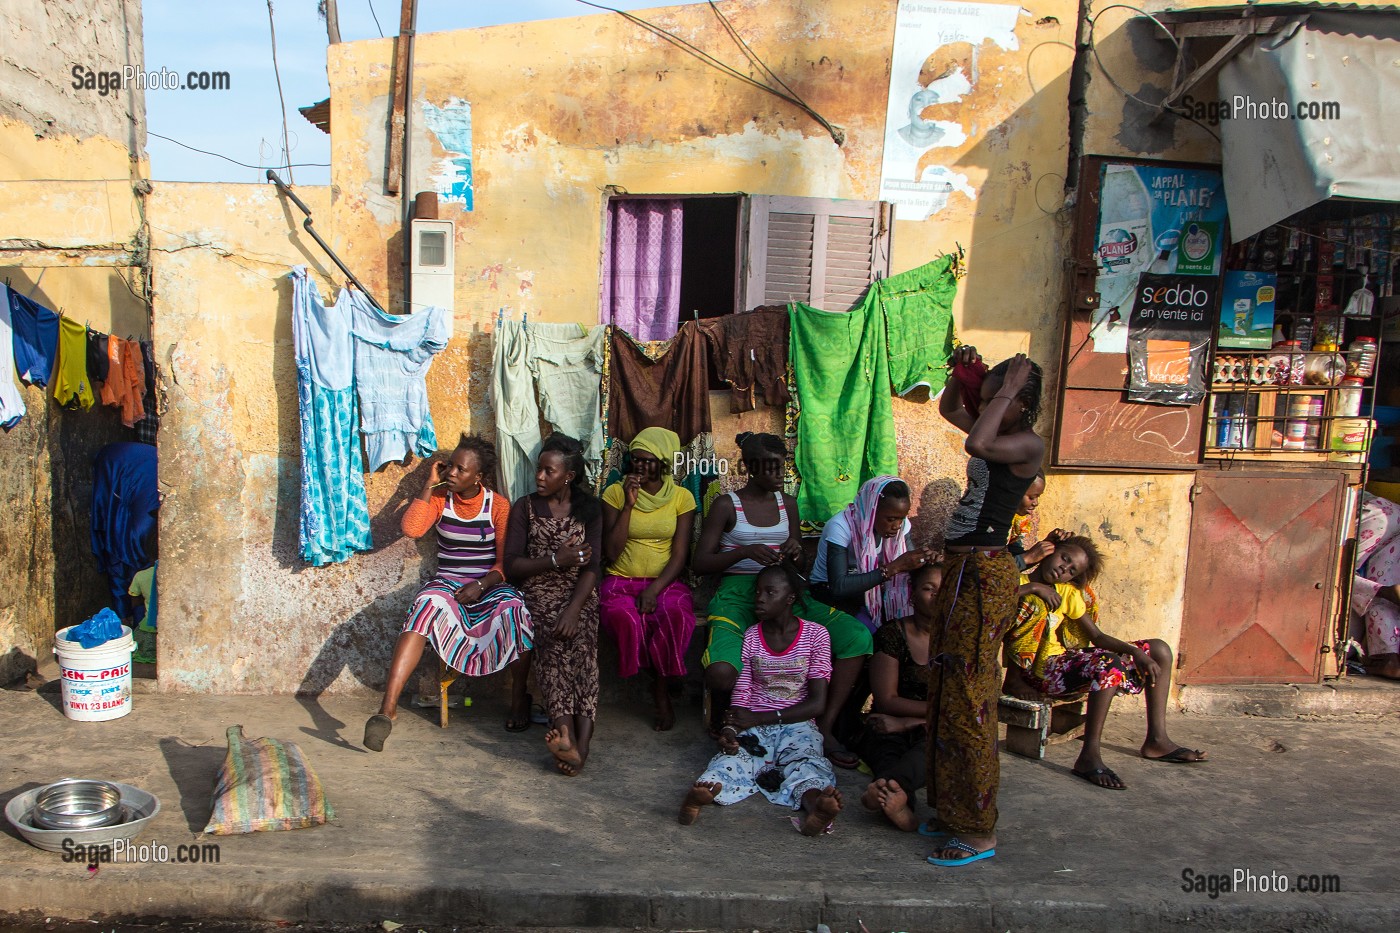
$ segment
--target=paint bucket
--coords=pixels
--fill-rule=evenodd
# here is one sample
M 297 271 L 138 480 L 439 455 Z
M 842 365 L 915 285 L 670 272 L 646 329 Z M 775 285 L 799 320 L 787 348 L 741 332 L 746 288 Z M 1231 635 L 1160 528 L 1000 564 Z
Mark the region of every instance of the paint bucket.
M 63 711 L 68 718 L 77 721 L 107 721 L 127 715 L 132 709 L 132 657 L 134 641 L 130 627 L 122 626 L 122 636 L 90 649 L 83 648 L 81 644 L 66 637 L 73 627 L 60 630 L 55 635 L 55 651 L 61 671 L 61 695 Z
M 1360 452 L 1365 450 L 1371 422 L 1367 419 L 1357 418 L 1337 418 L 1332 422 L 1329 441 L 1329 446 L 1332 451 Z

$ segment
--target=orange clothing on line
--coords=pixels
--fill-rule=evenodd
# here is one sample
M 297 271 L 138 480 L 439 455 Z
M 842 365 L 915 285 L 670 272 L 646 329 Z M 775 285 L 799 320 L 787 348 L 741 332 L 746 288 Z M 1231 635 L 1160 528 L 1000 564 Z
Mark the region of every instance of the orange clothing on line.
M 406 536 L 416 539 L 421 537 L 433 528 L 444 511 L 447 496 L 435 495 L 427 502 L 417 498 L 411 501 L 401 520 L 401 529 Z M 498 492 L 493 492 L 491 519 L 495 530 L 496 562 L 492 569 L 504 573 L 503 567 L 506 537 L 511 505 L 506 497 Z M 468 499 L 455 495 L 453 504 L 454 510 L 459 517 L 469 520 L 480 512 L 485 490 Z
M 109 373 L 101 388 L 101 404 L 116 407 L 122 407 L 127 391 L 122 359 L 123 341 L 115 336 L 108 336 L 108 347 Z
M 128 389 L 127 399 L 122 409 L 122 419 L 125 426 L 132 427 L 146 417 L 143 402 L 145 391 L 145 381 L 143 356 L 139 344 L 135 341 L 124 341 L 123 358 L 123 371 Z

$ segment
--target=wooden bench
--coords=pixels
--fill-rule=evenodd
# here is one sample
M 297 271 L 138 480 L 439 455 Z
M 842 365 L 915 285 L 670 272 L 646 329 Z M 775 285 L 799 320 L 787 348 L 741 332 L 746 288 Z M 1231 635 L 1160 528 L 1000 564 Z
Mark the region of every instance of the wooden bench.
M 998 708 L 998 720 L 1006 726 L 1006 738 L 1003 745 L 1007 750 L 1032 759 L 1043 759 L 1047 747 L 1076 739 L 1083 735 L 1085 726 L 1085 698 L 1083 694 L 1059 698 L 1045 697 L 1029 700 L 1003 694 L 1000 698 Z

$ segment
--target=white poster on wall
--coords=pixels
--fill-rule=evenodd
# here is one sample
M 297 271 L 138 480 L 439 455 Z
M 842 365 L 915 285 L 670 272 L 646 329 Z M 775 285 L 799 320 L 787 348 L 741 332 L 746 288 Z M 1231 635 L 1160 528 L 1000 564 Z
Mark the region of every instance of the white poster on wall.
M 989 43 L 1007 51 L 1019 48 L 1014 31 L 1022 7 L 1014 5 L 974 3 L 900 2 L 897 12 L 879 199 L 894 203 L 896 219 L 919 221 L 942 210 L 956 192 L 974 201 L 977 193 L 964 174 L 956 171 L 953 157 L 979 130 L 961 101 L 974 92 L 980 76 L 978 62 L 981 50 Z

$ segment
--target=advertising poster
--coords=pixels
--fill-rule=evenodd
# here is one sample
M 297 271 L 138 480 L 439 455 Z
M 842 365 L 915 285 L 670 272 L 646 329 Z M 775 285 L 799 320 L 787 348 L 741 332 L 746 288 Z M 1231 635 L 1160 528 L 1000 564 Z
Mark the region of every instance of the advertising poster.
M 901 0 L 897 10 L 879 198 L 894 204 L 896 220 L 921 221 L 942 210 L 955 195 L 974 201 L 978 195 L 965 173 L 956 170 L 961 156 L 979 133 L 978 115 L 983 119 L 981 132 L 985 132 L 988 100 L 978 100 L 996 92 L 995 76 L 979 91 L 978 86 L 984 67 L 996 72 L 995 52 L 1019 49 L 1014 30 L 1023 9 L 1018 5 Z
M 1200 402 L 1205 396 L 1210 341 L 1217 318 L 1219 283 L 1218 278 L 1145 272 L 1140 274 L 1133 298 L 1133 309 L 1126 336 L 1129 364 L 1128 400 L 1134 402 L 1187 406 Z
M 1095 353 L 1121 353 L 1127 350 L 1128 332 L 1139 276 L 1145 273 L 1156 275 L 1218 276 L 1221 267 L 1219 238 L 1225 222 L 1226 208 L 1222 176 L 1215 170 L 1105 163 L 1102 168 L 1096 249 L 1098 306 L 1093 315 L 1090 334 Z
M 1278 274 L 1240 270 L 1230 270 L 1225 273 L 1220 307 L 1218 341 L 1220 347 L 1227 349 L 1267 349 L 1271 347 L 1274 321 L 1274 304 Z

